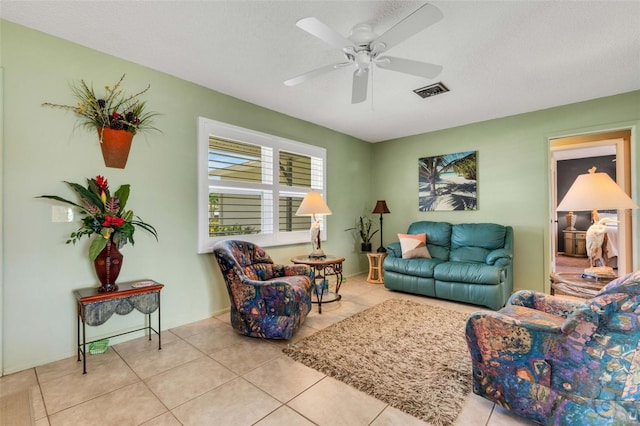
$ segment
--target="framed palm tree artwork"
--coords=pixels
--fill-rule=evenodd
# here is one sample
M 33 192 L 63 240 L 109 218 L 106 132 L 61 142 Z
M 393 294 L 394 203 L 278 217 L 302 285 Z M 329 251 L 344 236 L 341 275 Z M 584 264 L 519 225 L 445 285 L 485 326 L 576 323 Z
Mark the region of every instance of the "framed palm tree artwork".
M 443 211 L 466 210 L 477 210 L 477 150 L 420 158 L 418 162 L 418 201 L 419 211 Z

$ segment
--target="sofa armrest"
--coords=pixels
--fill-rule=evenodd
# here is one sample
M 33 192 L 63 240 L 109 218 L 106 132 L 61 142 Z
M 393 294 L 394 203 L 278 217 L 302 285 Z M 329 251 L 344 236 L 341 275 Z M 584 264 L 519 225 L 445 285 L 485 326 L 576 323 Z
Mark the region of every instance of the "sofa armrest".
M 505 266 L 509 265 L 512 261 L 513 255 L 511 250 L 502 248 L 503 249 L 496 249 L 488 253 L 485 261 L 488 265 Z
M 241 283 L 245 285 L 253 286 L 257 292 L 261 292 L 261 288 L 269 287 L 273 287 L 283 292 L 287 290 L 291 285 L 289 282 L 275 278 L 266 281 L 254 280 L 247 277 L 241 278 Z
M 386 248 L 387 248 L 387 256 L 389 257 L 393 257 L 402 258 L 402 253 L 401 246 L 399 242 L 392 242 L 394 243 L 389 243 Z
M 497 312 L 483 310 L 471 314 L 466 323 L 465 334 L 471 356 L 477 362 L 492 358 L 500 358 L 501 354 L 509 354 L 509 356 L 520 353 L 524 350 L 522 345 L 524 341 L 519 333 L 519 329 L 525 329 L 533 333 L 544 333 L 548 335 L 560 336 L 562 331 L 560 326 L 539 322 L 529 321 L 525 318 L 520 319 Z M 508 339 L 504 336 L 518 335 L 522 338 Z M 493 330 L 505 330 L 494 334 Z M 495 336 L 495 338 L 487 338 L 487 336 Z
M 536 309 L 535 304 L 535 297 L 540 294 L 536 292 L 528 290 L 521 290 L 512 294 L 507 302 L 507 305 L 516 305 Z
M 273 267 L 275 277 L 302 275 L 308 276 L 312 281 L 314 278 L 314 269 L 308 265 L 303 264 L 283 265 L 278 264 Z
M 507 305 L 518 305 L 541 311 L 547 313 L 566 318 L 579 307 L 584 305 L 580 302 L 529 290 L 521 290 L 512 294 L 507 303 Z

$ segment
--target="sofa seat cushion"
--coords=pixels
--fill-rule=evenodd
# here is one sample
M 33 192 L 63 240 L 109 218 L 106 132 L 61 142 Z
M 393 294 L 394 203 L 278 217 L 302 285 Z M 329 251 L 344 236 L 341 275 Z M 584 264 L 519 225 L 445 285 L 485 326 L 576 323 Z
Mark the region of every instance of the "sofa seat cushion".
M 472 262 L 485 263 L 488 255 L 491 251 L 484 248 L 478 247 L 459 247 L 451 250 L 450 255 L 450 260 L 456 262 Z
M 450 261 L 436 265 L 434 269 L 433 275 L 436 280 L 467 283 L 485 285 L 496 285 L 502 283 L 505 279 L 505 270 L 499 267 L 479 263 L 465 262 L 454 262 Z
M 394 272 L 405 275 L 410 275 L 423 278 L 434 278 L 434 268 L 445 261 L 433 258 L 430 259 L 426 258 L 419 258 L 407 259 L 387 257 L 384 261 L 384 270 Z

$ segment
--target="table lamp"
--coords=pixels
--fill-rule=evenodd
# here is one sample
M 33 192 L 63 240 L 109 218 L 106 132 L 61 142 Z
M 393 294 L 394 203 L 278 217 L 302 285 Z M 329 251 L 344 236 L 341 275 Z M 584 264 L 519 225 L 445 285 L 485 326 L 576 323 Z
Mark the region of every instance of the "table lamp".
M 297 216 L 312 216 L 312 224 L 310 229 L 311 241 L 313 249 L 312 253 L 309 254 L 309 258 L 322 258 L 326 257 L 321 248 L 320 225 L 320 219 L 315 215 L 328 215 L 332 214 L 330 210 L 320 194 L 314 191 L 310 191 L 305 196 L 296 213 Z
M 390 213 L 390 211 L 387 206 L 385 200 L 378 200 L 372 212 L 373 213 L 380 214 L 380 246 L 377 250 L 378 253 L 385 253 L 386 249 L 383 246 L 383 219 L 382 215 Z
M 603 246 L 605 242 L 606 230 L 606 222 L 613 220 L 605 218 L 599 221 L 598 210 L 609 210 L 634 209 L 639 207 L 617 184 L 607 173 L 596 173 L 596 167 L 592 167 L 587 174 L 582 174 L 578 176 L 557 208 L 556 211 L 592 211 L 593 224 L 588 229 L 586 235 L 586 244 L 590 267 L 584 270 L 583 276 L 598 278 L 612 278 L 616 276 L 612 268 L 606 265 L 606 260 L 603 255 Z

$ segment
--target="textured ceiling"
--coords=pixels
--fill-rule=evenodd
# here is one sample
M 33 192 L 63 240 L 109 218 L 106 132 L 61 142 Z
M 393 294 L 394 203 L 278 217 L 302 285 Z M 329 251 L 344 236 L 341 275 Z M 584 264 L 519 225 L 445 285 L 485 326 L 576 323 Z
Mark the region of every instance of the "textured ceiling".
M 355 24 L 366 22 L 381 34 L 425 3 L 407 1 L 27 1 L 0 0 L 1 18 L 155 69 L 235 97 L 372 142 L 396 138 L 640 89 L 640 1 L 432 1 L 444 14 L 444 19 L 389 50 L 389 55 L 443 65 L 444 69 L 435 81 L 376 68 L 369 80 L 369 97 L 364 103 L 351 105 L 352 68 L 340 69 L 293 87 L 284 86 L 283 80 L 322 66 L 344 61 L 340 52 L 296 27 L 296 20 L 313 15 L 346 37 Z M 421 99 L 411 90 L 441 81 L 452 91 L 436 97 Z

